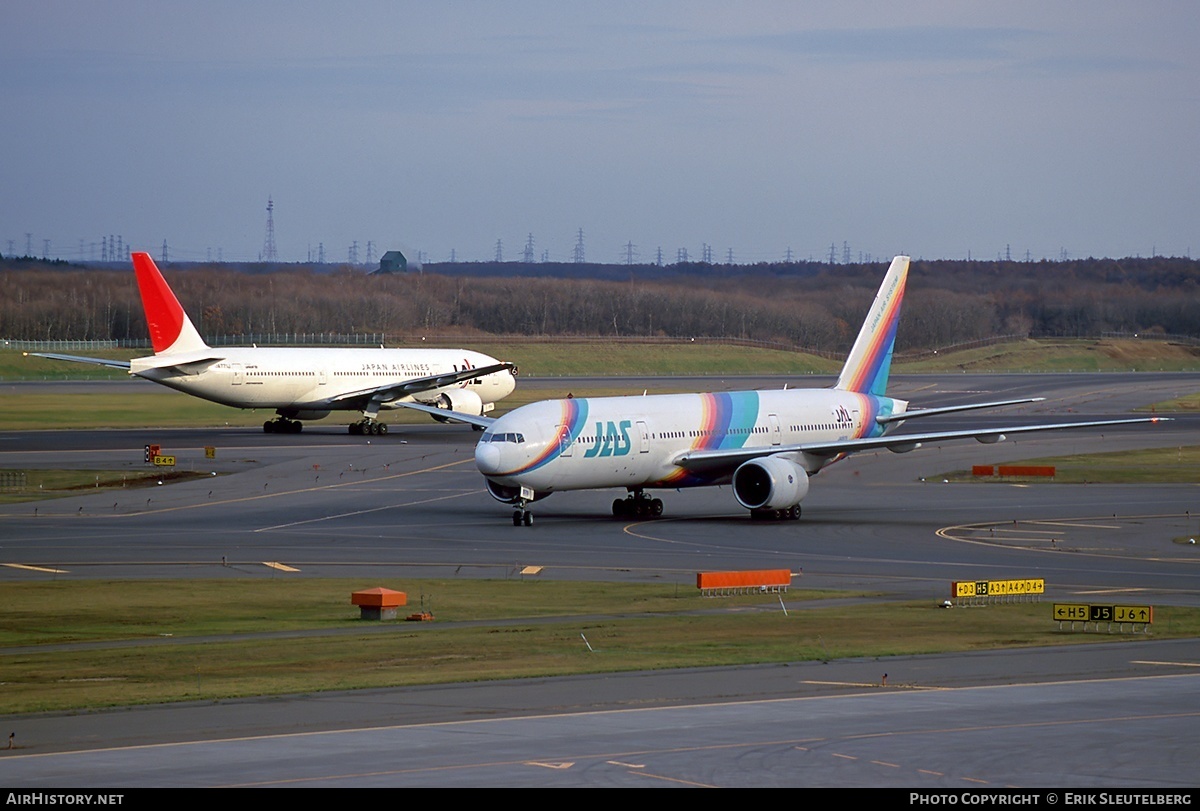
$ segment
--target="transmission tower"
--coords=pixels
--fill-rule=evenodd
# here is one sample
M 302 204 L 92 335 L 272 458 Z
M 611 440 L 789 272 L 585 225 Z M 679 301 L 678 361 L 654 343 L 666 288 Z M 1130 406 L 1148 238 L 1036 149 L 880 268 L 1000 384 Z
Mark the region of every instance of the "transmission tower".
M 495 256 L 494 260 L 496 263 L 500 263 L 503 261 L 502 254 L 502 241 L 499 239 L 497 239 L 495 249 Z
M 585 263 L 584 242 L 584 236 L 582 228 L 578 229 L 577 241 L 573 253 L 573 259 L 574 263 Z
M 636 255 L 636 246 L 630 241 L 624 246 L 625 250 L 625 264 L 628 266 L 634 264 L 634 259 Z
M 844 242 L 843 247 L 843 264 L 850 264 L 851 260 L 851 253 L 850 248 L 848 242 Z
M 374 259 L 374 245 L 373 241 L 368 241 L 366 247 L 366 255 L 365 260 L 368 265 L 372 264 Z
M 166 264 L 168 261 L 168 247 L 167 240 L 164 239 L 162 246 L 161 259 L 162 263 Z
M 832 265 L 836 264 L 836 245 L 833 243 L 831 243 L 829 254 L 829 264 Z
M 358 265 L 358 244 L 355 239 L 349 249 L 348 258 L 349 265 Z
M 534 240 L 533 233 L 529 233 L 527 239 L 524 249 L 523 256 L 523 261 L 528 264 L 535 263 Z
M 662 268 L 663 262 L 663 258 L 662 249 L 660 245 L 656 252 L 656 265 Z
M 785 259 L 786 263 L 790 264 L 794 262 L 794 258 L 793 249 L 789 246 L 786 251 Z
M 268 205 L 266 209 L 268 214 L 262 261 L 270 263 L 275 262 L 277 257 L 273 219 L 273 200 L 269 195 Z

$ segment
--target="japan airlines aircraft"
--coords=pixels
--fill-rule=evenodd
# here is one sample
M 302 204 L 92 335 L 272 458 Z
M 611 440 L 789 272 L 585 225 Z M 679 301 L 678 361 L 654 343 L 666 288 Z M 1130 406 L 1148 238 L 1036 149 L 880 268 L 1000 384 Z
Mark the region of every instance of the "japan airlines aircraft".
M 303 420 L 319 420 L 334 411 L 360 412 L 363 419 L 349 425 L 350 434 L 387 434 L 387 425 L 376 420 L 380 411 L 426 404 L 435 420 L 446 421 L 442 414 L 445 410 L 480 417 L 515 389 L 514 365 L 474 351 L 459 349 L 272 348 L 248 347 L 211 348 L 204 342 L 148 253 L 133 253 L 133 264 L 154 350 L 151 356 L 122 361 L 38 352 L 25 353 L 48 358 L 110 366 L 197 397 L 233 407 L 275 409 L 278 417 L 263 424 L 265 433 L 299 433 Z
M 830 389 L 793 389 L 568 399 L 530 403 L 496 419 L 459 415 L 452 417 L 486 428 L 475 450 L 475 462 L 495 500 L 514 505 L 513 525 L 533 523 L 526 505 L 558 491 L 624 487 L 630 496 L 612 502 L 614 517 L 657 517 L 663 512 L 662 500 L 647 496 L 645 490 L 731 484 L 734 498 L 756 518 L 797 519 L 812 475 L 852 453 L 883 448 L 902 454 L 929 442 L 973 438 L 985 444 L 1001 441 L 1008 434 L 1153 422 L 1158 418 L 1109 420 L 895 435 L 891 432 L 907 420 L 975 409 L 1034 402 L 1036 398 L 908 411 L 908 403 L 885 395 L 909 259 L 898 255 L 892 262 L 835 386 Z

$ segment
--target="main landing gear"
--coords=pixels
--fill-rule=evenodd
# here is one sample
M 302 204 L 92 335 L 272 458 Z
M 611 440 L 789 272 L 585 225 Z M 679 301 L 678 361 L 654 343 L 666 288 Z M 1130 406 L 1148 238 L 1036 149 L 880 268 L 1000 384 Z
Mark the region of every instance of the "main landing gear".
M 348 430 L 351 435 L 384 435 L 388 433 L 388 427 L 386 424 L 365 419 L 353 424 L 348 425 Z
M 301 422 L 283 417 L 278 418 L 264 422 L 262 430 L 266 433 L 284 433 L 297 434 L 301 432 L 303 426 Z
M 652 498 L 645 495 L 643 491 L 637 490 L 624 499 L 615 499 L 612 505 L 613 516 L 619 518 L 656 518 L 662 515 L 664 507 L 662 500 L 658 498 Z
M 522 507 L 518 507 L 518 509 L 514 510 L 512 518 L 513 526 L 532 526 L 533 522 L 533 514 Z

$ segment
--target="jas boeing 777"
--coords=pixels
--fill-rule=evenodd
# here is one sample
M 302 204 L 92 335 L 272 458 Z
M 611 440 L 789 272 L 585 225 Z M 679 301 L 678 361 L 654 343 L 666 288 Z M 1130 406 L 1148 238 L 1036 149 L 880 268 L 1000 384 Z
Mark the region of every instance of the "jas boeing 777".
M 262 425 L 267 433 L 298 433 L 304 420 L 318 420 L 335 411 L 360 412 L 362 417 L 348 427 L 351 434 L 385 434 L 388 426 L 377 419 L 381 410 L 427 405 L 435 419 L 444 420 L 440 413 L 447 410 L 481 417 L 515 389 L 514 365 L 477 352 L 461 349 L 389 348 L 210 347 L 201 337 L 148 253 L 133 253 L 132 260 L 155 354 L 125 361 L 36 352 L 26 353 L 59 360 L 97 364 L 126 370 L 131 374 L 200 398 L 239 408 L 274 409 L 278 416 Z
M 885 395 L 909 262 L 906 256 L 895 256 L 835 385 L 829 389 L 791 389 L 567 399 L 530 403 L 495 419 L 455 414 L 456 418 L 486 428 L 475 449 L 476 466 L 485 478 L 488 492 L 497 500 L 514 506 L 513 525 L 533 524 L 528 504 L 559 491 L 623 487 L 629 496 L 612 502 L 616 517 L 660 516 L 664 503 L 646 490 L 732 484 L 733 498 L 755 518 L 798 519 L 813 474 L 852 453 L 883 448 L 902 454 L 926 443 L 971 438 L 987 444 L 1000 441 L 1010 434 L 1152 422 L 1155 418 L 1109 420 L 903 434 L 892 433 L 905 421 L 955 412 L 1033 402 L 1038 398 L 910 410 L 907 402 Z

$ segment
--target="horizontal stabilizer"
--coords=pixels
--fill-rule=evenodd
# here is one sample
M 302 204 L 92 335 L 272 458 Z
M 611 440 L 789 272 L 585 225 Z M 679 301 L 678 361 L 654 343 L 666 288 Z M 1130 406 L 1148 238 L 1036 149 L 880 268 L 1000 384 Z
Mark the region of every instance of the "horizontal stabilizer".
M 111 359 L 95 358 L 52 353 L 34 352 L 24 352 L 24 356 L 33 356 L 62 361 L 92 364 L 121 369 L 128 371 L 131 365 L 129 361 L 124 361 Z
M 152 370 L 175 370 L 182 374 L 189 375 L 197 374 L 213 364 L 224 360 L 225 356 L 206 347 L 205 350 L 199 351 L 162 354 L 137 358 L 132 361 L 131 372 L 137 374 Z

